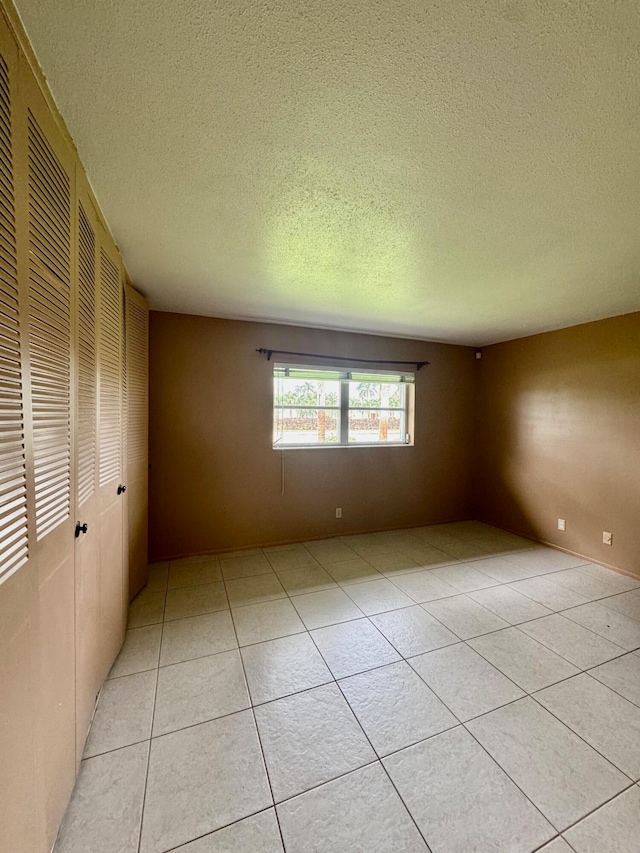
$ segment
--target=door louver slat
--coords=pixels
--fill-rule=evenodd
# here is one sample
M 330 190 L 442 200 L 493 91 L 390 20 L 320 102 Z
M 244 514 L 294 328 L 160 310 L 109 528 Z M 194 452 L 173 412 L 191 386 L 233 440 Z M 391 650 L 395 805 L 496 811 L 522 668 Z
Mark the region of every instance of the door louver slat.
M 81 204 L 79 204 L 79 260 L 78 275 L 79 281 L 78 304 L 78 486 L 78 505 L 82 506 L 95 492 L 96 409 L 95 288 L 96 262 L 96 244 L 95 235 Z
M 100 254 L 100 319 L 99 396 L 100 418 L 99 441 L 100 448 L 99 483 L 101 487 L 119 476 L 121 447 L 120 428 L 121 407 L 120 362 L 121 291 L 119 270 L 102 248 Z
M 0 247 L 0 584 L 24 564 L 28 557 L 27 502 L 22 386 L 22 364 L 21 360 L 15 228 L 10 94 L 8 72 L 4 59 L 0 57 L 0 227 L 1 240 Z
M 70 256 L 70 183 L 34 116 L 28 113 L 29 204 L 29 327 L 34 445 L 36 529 L 38 541 L 69 517 L 71 492 L 70 473 Z

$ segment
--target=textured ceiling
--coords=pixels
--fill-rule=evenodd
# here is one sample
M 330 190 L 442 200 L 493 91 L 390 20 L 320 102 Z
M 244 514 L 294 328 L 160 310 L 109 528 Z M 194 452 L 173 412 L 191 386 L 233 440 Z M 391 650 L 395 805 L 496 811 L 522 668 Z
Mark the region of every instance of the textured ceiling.
M 246 0 L 17 0 L 18 9 L 134 282 L 147 293 L 153 307 L 164 310 L 382 332 L 478 345 L 640 309 L 640 5 L 634 0 Z

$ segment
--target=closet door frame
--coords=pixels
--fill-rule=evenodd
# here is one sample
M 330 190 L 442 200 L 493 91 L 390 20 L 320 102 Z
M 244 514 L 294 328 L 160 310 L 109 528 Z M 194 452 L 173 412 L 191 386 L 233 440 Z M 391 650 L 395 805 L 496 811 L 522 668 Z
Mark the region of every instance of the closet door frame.
M 34 601 L 37 618 L 35 662 L 37 737 L 37 783 L 46 844 L 52 843 L 75 780 L 75 660 L 74 569 L 75 443 L 74 422 L 75 400 L 75 333 L 73 321 L 75 310 L 75 269 L 74 265 L 75 225 L 74 209 L 76 156 L 57 122 L 25 56 L 19 54 L 19 66 L 15 145 L 16 163 L 16 214 L 18 234 L 18 267 L 21 284 L 22 331 L 24 340 L 25 426 L 29 504 L 30 559 L 34 564 Z M 33 413 L 38 410 L 34 389 L 37 381 L 33 348 L 36 332 L 32 334 L 33 296 L 31 273 L 35 263 L 30 243 L 30 120 L 34 121 L 67 178 L 69 207 L 68 270 L 68 304 L 69 319 L 68 344 L 68 500 L 56 524 L 39 535 L 37 511 L 38 469 L 35 460 L 39 440 Z M 52 278 L 44 274 L 42 278 L 54 292 L 57 286 Z M 41 399 L 40 418 L 48 405 Z M 46 475 L 46 463 L 40 470 Z
M 5 62 L 9 92 L 16 274 L 20 347 L 23 434 L 27 493 L 27 561 L 0 582 L 0 693 L 2 697 L 3 724 L 0 728 L 0 786 L 4 793 L 0 805 L 0 823 L 7 848 L 22 853 L 43 849 L 45 842 L 45 802 L 39 794 L 38 761 L 38 675 L 39 665 L 38 640 L 38 588 L 37 565 L 34 553 L 35 527 L 30 407 L 29 357 L 27 343 L 28 314 L 27 307 L 28 288 L 24 255 L 21 251 L 25 225 L 23 200 L 26 192 L 26 178 L 20 167 L 24 161 L 19 149 L 24 146 L 23 115 L 19 93 L 19 50 L 4 15 L 0 13 L 0 52 Z
M 101 650 L 101 555 L 100 508 L 98 490 L 98 433 L 99 405 L 97 381 L 98 357 L 98 318 L 100 225 L 86 180 L 77 175 L 75 211 L 77 233 L 76 252 L 76 309 L 74 326 L 76 330 L 76 480 L 74 514 L 76 524 L 83 530 L 75 539 L 74 555 L 75 569 L 76 727 L 76 764 L 81 760 L 97 695 L 107 673 Z M 87 247 L 80 221 L 81 209 L 87 226 L 93 234 L 93 328 L 88 330 L 93 338 L 93 435 L 85 435 L 83 400 L 80 384 L 82 379 L 81 371 L 82 321 L 84 277 L 90 273 L 84 269 L 86 258 L 80 254 Z M 81 457 L 82 449 L 88 438 L 92 445 L 92 488 L 86 496 L 81 493 L 80 482 L 84 466 Z
M 98 418 L 97 437 L 98 459 L 98 492 L 100 517 L 101 559 L 101 644 L 102 666 L 105 678 L 124 640 L 128 600 L 125 592 L 128 583 L 124 552 L 124 500 L 120 487 L 124 485 L 123 434 L 123 308 L 122 303 L 123 275 L 121 262 L 117 248 L 104 228 L 99 228 L 98 291 L 98 368 L 97 381 Z M 116 387 L 108 368 L 108 359 L 115 357 L 117 370 L 117 401 L 119 421 L 116 428 L 109 424 L 107 400 Z M 117 465 L 108 464 L 113 454 L 109 447 L 117 436 Z M 114 308 L 117 312 L 115 322 L 108 328 L 109 316 L 113 321 Z M 117 274 L 117 290 L 112 278 Z M 113 332 L 118 336 L 113 341 Z
M 125 317 L 127 390 L 127 418 L 125 426 L 127 431 L 126 449 L 127 491 L 127 555 L 129 570 L 128 599 L 132 599 L 148 582 L 148 376 L 149 312 L 147 300 L 127 282 L 125 288 Z M 135 312 L 143 319 L 143 365 L 144 377 L 137 375 L 141 370 L 139 357 L 134 359 L 134 337 L 139 329 L 139 322 L 134 321 Z M 134 396 L 141 393 L 142 388 L 144 414 L 141 425 L 133 422 L 140 407 L 139 403 L 134 407 Z M 142 426 L 143 448 L 136 447 L 134 432 Z

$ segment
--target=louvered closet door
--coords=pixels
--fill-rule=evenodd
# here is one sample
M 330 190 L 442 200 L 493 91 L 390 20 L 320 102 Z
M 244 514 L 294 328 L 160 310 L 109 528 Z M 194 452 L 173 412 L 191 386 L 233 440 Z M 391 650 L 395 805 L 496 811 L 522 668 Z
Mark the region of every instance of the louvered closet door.
M 0 757 L 0 850 L 15 853 L 32 853 L 40 848 L 43 840 L 42 815 L 37 797 L 36 758 L 37 727 L 35 713 L 36 703 L 35 686 L 37 616 L 35 591 L 37 587 L 29 526 L 25 445 L 25 355 L 23 351 L 24 323 L 19 310 L 15 174 L 16 104 L 18 70 L 17 49 L 4 21 L 0 15 Z
M 100 592 L 101 624 L 101 647 L 105 670 L 110 666 L 122 642 L 124 636 L 128 585 L 125 577 L 123 553 L 123 495 L 119 493 L 119 486 L 123 485 L 122 420 L 123 305 L 121 268 L 117 252 L 108 236 L 101 230 L 98 260 L 98 482 L 101 546 Z
M 98 342 L 97 338 L 98 324 L 97 308 L 99 267 L 98 220 L 88 191 L 83 180 L 78 179 L 75 216 L 77 220 L 76 263 L 77 298 L 75 324 L 77 337 L 76 354 L 76 460 L 75 520 L 88 528 L 75 539 L 75 600 L 76 732 L 76 760 L 81 759 L 97 694 L 104 678 L 106 665 L 101 647 L 101 547 L 97 435 L 98 409 L 97 375 Z
M 72 419 L 74 400 L 72 369 L 74 299 L 72 281 L 74 261 L 71 250 L 74 226 L 74 155 L 59 129 L 25 60 L 20 56 L 20 138 L 17 150 L 21 158 L 20 173 L 27 184 L 19 192 L 21 253 L 19 259 L 26 284 L 25 302 L 29 365 L 30 406 L 29 411 L 35 530 L 31 531 L 31 554 L 37 560 L 38 612 L 39 695 L 37 704 L 39 720 L 38 763 L 46 816 L 47 840 L 52 841 L 74 782 L 75 762 L 74 517 L 74 463 Z
M 145 299 L 131 287 L 126 285 L 126 378 L 127 422 L 126 436 L 127 474 L 128 551 L 129 573 L 129 598 L 133 597 L 148 581 L 148 362 L 148 306 Z

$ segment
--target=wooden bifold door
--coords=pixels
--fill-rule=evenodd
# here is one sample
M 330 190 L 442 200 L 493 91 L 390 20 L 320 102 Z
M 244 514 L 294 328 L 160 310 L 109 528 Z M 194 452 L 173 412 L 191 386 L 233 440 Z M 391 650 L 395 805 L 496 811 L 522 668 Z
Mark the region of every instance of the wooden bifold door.
M 73 786 L 97 694 L 123 642 L 129 596 L 146 583 L 147 451 L 147 303 L 128 283 L 118 250 L 102 219 L 74 148 L 41 78 L 26 58 L 19 22 L 0 17 L 0 791 L 0 853 L 49 853 Z

